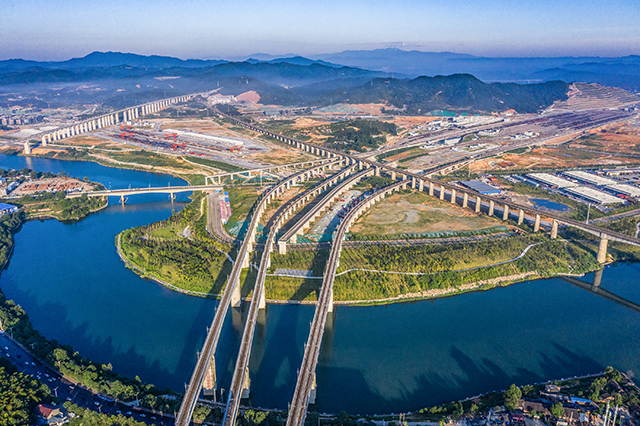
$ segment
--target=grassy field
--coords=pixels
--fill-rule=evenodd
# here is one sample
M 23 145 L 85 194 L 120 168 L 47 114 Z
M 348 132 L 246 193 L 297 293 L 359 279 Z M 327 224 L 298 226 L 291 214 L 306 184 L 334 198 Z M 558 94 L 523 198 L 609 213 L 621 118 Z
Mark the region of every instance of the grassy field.
M 258 189 L 257 187 L 226 187 L 225 190 L 229 192 L 229 200 L 232 207 L 232 215 L 226 225 L 231 225 L 237 222 L 244 220 L 255 203 L 259 196 Z
M 243 171 L 247 169 L 241 167 L 218 161 L 204 158 L 196 157 L 188 157 L 188 161 L 208 166 L 214 167 L 223 171 L 227 172 Z
M 448 230 L 455 231 L 475 231 L 490 228 L 503 223 L 485 215 L 476 215 L 467 210 L 455 206 L 450 203 L 433 198 L 424 193 L 407 191 L 407 193 L 396 193 L 378 203 L 355 222 L 350 231 L 356 236 L 388 236 L 406 233 L 419 233 L 436 232 Z
M 420 293 L 434 290 L 455 289 L 480 281 L 488 282 L 482 288 L 500 285 L 500 277 L 523 276 L 534 271 L 532 278 L 551 276 L 557 273 L 583 272 L 594 270 L 599 267 L 595 260 L 593 247 L 588 244 L 567 244 L 563 241 L 553 241 L 543 235 L 516 237 L 498 241 L 487 241 L 473 244 L 417 246 L 406 247 L 382 246 L 363 247 L 343 250 L 334 287 L 334 298 L 338 301 L 367 301 L 415 294 L 418 299 Z M 267 298 L 281 300 L 316 300 L 322 280 L 271 276 L 267 280 Z M 329 250 L 315 251 L 296 251 L 283 255 L 273 254 L 271 273 L 280 268 L 311 270 L 313 276 L 322 276 Z M 520 259 L 500 265 L 486 266 L 516 258 L 530 244 L 536 244 Z M 409 272 L 416 275 L 391 274 L 377 271 Z
M 156 238 L 167 239 L 171 239 L 176 238 L 178 233 L 182 230 L 176 226 L 167 226 L 169 227 L 164 227 L 154 231 L 149 234 L 150 237 Z
M 230 248 L 219 243 L 210 237 L 206 231 L 206 215 L 200 215 L 200 207 L 201 193 L 196 193 L 193 197 L 194 201 L 183 209 L 166 220 L 147 225 L 126 230 L 121 233 L 121 249 L 125 258 L 146 273 L 181 289 L 207 294 L 214 296 L 220 294 L 232 267 L 225 254 Z M 193 233 L 191 239 L 178 237 L 177 232 L 189 226 Z

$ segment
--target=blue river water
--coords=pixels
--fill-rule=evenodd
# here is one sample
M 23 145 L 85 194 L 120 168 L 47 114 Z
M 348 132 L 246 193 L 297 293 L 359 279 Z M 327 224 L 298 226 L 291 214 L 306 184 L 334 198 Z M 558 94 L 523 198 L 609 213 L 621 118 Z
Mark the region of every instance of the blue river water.
M 530 201 L 534 203 L 537 207 L 540 207 L 547 210 L 564 212 L 569 210 L 569 207 L 564 204 L 556 202 L 551 201 L 546 199 L 530 199 Z
M 502 288 L 441 299 L 373 307 L 338 307 L 328 322 L 317 368 L 318 394 L 315 409 L 321 412 L 390 413 L 416 409 L 517 384 L 597 372 L 609 364 L 634 376 L 640 373 L 640 314 L 557 278 L 525 282 Z M 73 346 L 83 355 L 100 362 L 112 364 L 116 372 L 180 391 L 188 380 L 218 302 L 175 293 L 152 281 L 145 281 L 125 268 L 115 252 L 114 238 L 120 230 L 161 220 L 183 207 L 188 197 L 183 194 L 173 203 L 160 194 L 131 197 L 124 207 L 112 199 L 109 207 L 81 221 L 65 225 L 54 220 L 28 222 L 16 236 L 16 247 L 12 259 L 0 277 L 1 290 L 25 309 L 35 325 L 45 336 Z M 294 305 L 269 305 L 258 324 L 250 363 L 251 403 L 259 407 L 286 408 L 292 395 L 314 307 Z M 86 177 L 114 188 L 177 185 L 183 182 L 166 175 L 108 168 L 92 163 L 68 162 L 0 155 L 0 168 L 32 168 L 39 171 L 66 172 L 75 177 Z M 242 311 L 230 310 L 215 358 L 221 387 L 228 389 L 243 322 Z M 640 263 L 618 263 L 605 268 L 601 287 L 640 304 Z

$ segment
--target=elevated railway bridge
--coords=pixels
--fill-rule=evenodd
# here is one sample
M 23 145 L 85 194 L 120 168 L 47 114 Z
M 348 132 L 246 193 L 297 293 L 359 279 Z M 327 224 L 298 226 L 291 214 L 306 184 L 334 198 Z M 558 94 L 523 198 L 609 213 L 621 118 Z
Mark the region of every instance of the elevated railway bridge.
M 267 270 L 271 264 L 271 252 L 275 249 L 277 233 L 291 216 L 304 204 L 304 200 L 308 199 L 339 178 L 352 169 L 349 165 L 345 168 L 296 196 L 283 205 L 269 222 L 269 231 L 262 254 L 251 301 L 243 331 L 240 347 L 235 366 L 222 424 L 228 426 L 235 425 L 241 399 L 249 397 L 250 381 L 248 368 L 255 329 L 258 319 L 258 310 L 266 308 L 265 285 Z
M 263 129 L 224 114 L 219 114 L 241 125 L 289 144 L 298 149 L 336 161 L 340 164 L 348 163 L 360 170 L 370 169 L 371 173 L 378 176 L 383 172 L 390 176 L 395 183 L 368 197 L 347 215 L 340 225 L 332 245 L 331 255 L 326 267 L 322 287 L 292 402 L 287 426 L 302 425 L 306 414 L 306 409 L 315 381 L 315 369 L 327 313 L 333 309 L 333 283 L 345 234 L 351 225 L 361 213 L 385 195 L 394 190 L 410 187 L 456 204 L 492 215 L 500 214 L 502 220 L 515 219 L 520 225 L 526 220 L 532 223 L 534 232 L 540 231 L 543 221 L 550 229 L 551 237 L 556 239 L 559 225 L 576 228 L 596 236 L 600 241 L 597 259 L 604 264 L 608 240 L 640 246 L 640 240 L 635 238 L 569 219 L 551 213 L 497 198 L 478 194 L 471 190 L 385 165 L 374 161 L 361 159 L 338 151 L 320 147 Z M 221 301 L 194 370 L 182 405 L 176 420 L 177 425 L 188 425 L 205 375 L 210 368 L 223 320 L 229 305 L 238 306 L 240 302 L 239 287 L 238 283 L 241 269 L 249 266 L 249 254 L 252 249 L 257 231 L 257 225 L 267 205 L 297 179 L 303 179 L 313 172 L 309 170 L 286 178 L 269 190 L 256 204 L 252 217 L 248 235 L 241 247 L 237 261 L 223 293 Z M 233 384 L 224 421 L 226 425 L 233 425 L 237 411 L 235 407 L 248 387 L 246 371 L 255 322 L 248 322 L 243 333 L 242 345 L 232 380 Z M 269 233 L 261 261 L 256 286 L 264 280 L 264 274 L 270 263 L 270 254 L 276 241 L 275 233 L 286 218 L 286 213 L 280 213 Z M 249 318 L 253 317 L 264 301 L 264 287 L 255 287 L 254 292 L 255 308 L 251 307 Z
M 338 159 L 328 164 L 322 164 L 290 176 L 275 185 L 265 192 L 257 202 L 251 215 L 251 222 L 246 236 L 238 253 L 237 258 L 226 284 L 202 349 L 191 377 L 181 406 L 176 418 L 176 425 L 188 425 L 191 420 L 196 403 L 206 375 L 211 375 L 207 381 L 209 386 L 216 386 L 210 378 L 215 375 L 215 364 L 213 360 L 218 341 L 229 306 L 240 306 L 241 298 L 239 281 L 242 269 L 249 267 L 250 254 L 253 250 L 259 221 L 268 204 L 281 194 L 293 184 L 307 179 L 330 166 L 343 164 L 345 160 Z

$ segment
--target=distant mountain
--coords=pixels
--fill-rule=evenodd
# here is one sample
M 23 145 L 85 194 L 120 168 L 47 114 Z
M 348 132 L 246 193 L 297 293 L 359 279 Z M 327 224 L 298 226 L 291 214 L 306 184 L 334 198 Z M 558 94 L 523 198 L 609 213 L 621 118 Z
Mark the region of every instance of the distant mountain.
M 289 63 L 289 64 L 306 66 L 314 64 L 318 64 L 326 66 L 336 68 L 340 68 L 345 66 L 343 65 L 336 64 L 320 60 L 316 60 L 310 59 L 300 56 L 294 56 L 296 57 L 277 58 L 266 62 L 271 63 Z
M 354 103 L 388 103 L 397 108 L 404 108 L 408 115 L 423 115 L 433 110 L 451 110 L 475 112 L 497 112 L 512 109 L 522 113 L 536 112 L 551 105 L 554 101 L 566 99 L 569 86 L 566 82 L 557 81 L 535 84 L 522 85 L 511 83 L 497 83 L 487 84 L 468 74 L 455 74 L 450 76 L 420 77 L 409 81 L 394 79 L 375 79 L 359 87 L 344 88 L 333 91 L 321 96 L 318 100 L 320 104 L 328 104 L 330 98 L 333 103 L 339 102 Z
M 130 53 L 110 52 L 94 52 L 80 58 L 74 58 L 66 61 L 54 62 L 48 62 L 26 61 L 19 59 L 0 61 L 0 70 L 18 70 L 35 66 L 51 69 L 77 69 L 97 67 L 110 67 L 123 65 L 144 68 L 167 68 L 176 67 L 199 68 L 216 65 L 227 62 L 222 60 L 198 60 L 194 59 L 184 60 L 172 57 L 152 55 L 150 56 L 139 55 Z
M 250 77 L 271 84 L 289 87 L 305 85 L 331 80 L 361 78 L 372 78 L 386 76 L 386 73 L 341 66 L 332 64 L 326 65 L 302 57 L 292 58 L 292 62 L 297 62 L 301 64 L 294 64 L 282 59 L 272 62 L 227 62 L 206 66 L 200 61 L 183 61 L 175 58 L 159 57 L 142 57 L 128 54 L 96 53 L 85 57 L 59 63 L 54 67 L 49 63 L 37 63 L 36 67 L 29 63 L 23 63 L 12 60 L 0 64 L 0 85 L 63 82 L 76 82 L 133 77 L 193 77 L 201 73 L 214 72 L 219 75 L 230 77 Z M 104 65 L 110 63 L 119 65 Z M 178 64 L 169 67 L 173 63 Z
M 524 83 L 560 79 L 571 82 L 578 81 L 590 83 L 594 82 L 605 85 L 619 87 L 636 92 L 640 91 L 640 56 L 634 55 L 617 58 L 585 57 L 527 58 L 492 58 L 445 52 L 436 53 L 432 52 L 408 51 L 393 48 L 364 51 L 346 51 L 338 53 L 312 56 L 311 59 L 320 59 L 334 63 L 392 73 L 401 73 L 412 77 L 421 76 L 449 75 L 459 73 L 469 73 L 486 82 L 519 82 Z
M 436 53 L 432 52 L 406 51 L 395 48 L 388 48 L 366 51 L 356 50 L 352 50 L 331 54 L 317 55 L 313 55 L 312 58 L 319 59 L 348 66 L 357 67 L 391 73 L 399 73 L 412 76 L 425 75 L 434 75 L 447 73 L 446 65 L 449 60 L 456 59 L 474 58 L 472 55 L 447 52 L 440 52 Z
M 299 65 L 286 62 L 260 62 L 256 63 L 242 62 L 231 62 L 211 67 L 216 72 L 228 76 L 248 76 L 268 83 L 289 86 L 297 86 L 315 83 L 322 81 L 340 79 L 348 79 L 360 77 L 374 78 L 387 75 L 386 73 L 380 72 L 375 72 L 358 68 L 329 66 L 313 62 L 308 65 Z

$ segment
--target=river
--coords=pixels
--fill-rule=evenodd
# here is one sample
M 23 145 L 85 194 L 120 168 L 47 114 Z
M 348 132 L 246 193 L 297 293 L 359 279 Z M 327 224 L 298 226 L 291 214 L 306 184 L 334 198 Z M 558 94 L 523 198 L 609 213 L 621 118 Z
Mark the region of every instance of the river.
M 498 289 L 433 300 L 383 306 L 361 307 L 337 306 L 324 337 L 317 371 L 318 393 L 315 409 L 321 412 L 384 413 L 412 410 L 508 386 L 596 372 L 609 364 L 632 375 L 640 374 L 640 314 L 558 279 L 528 281 Z M 121 230 L 163 219 L 184 206 L 188 196 L 183 194 L 172 204 L 165 195 L 132 196 L 124 207 L 111 198 L 109 207 L 77 223 L 65 224 L 53 220 L 28 222 L 16 236 L 16 246 L 12 259 L 0 277 L 0 286 L 8 298 L 15 300 L 27 311 L 35 327 L 47 337 L 75 347 L 82 355 L 103 363 L 111 363 L 116 372 L 180 391 L 189 378 L 217 302 L 172 292 L 127 270 L 116 254 L 114 238 Z M 250 363 L 251 401 L 254 406 L 285 408 L 291 396 L 314 310 L 314 306 L 270 305 L 258 324 Z M 91 178 L 113 188 L 177 185 L 183 181 L 165 175 L 109 168 L 92 163 L 68 162 L 0 155 L 0 168 L 32 168 L 39 171 L 68 172 L 71 176 Z M 232 311 L 224 328 L 216 358 L 220 387 L 228 389 L 242 325 L 241 312 Z M 605 268 L 601 287 L 640 304 L 640 264 L 621 263 Z

